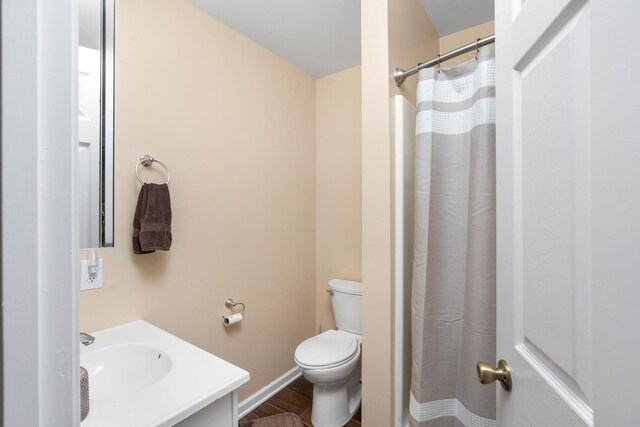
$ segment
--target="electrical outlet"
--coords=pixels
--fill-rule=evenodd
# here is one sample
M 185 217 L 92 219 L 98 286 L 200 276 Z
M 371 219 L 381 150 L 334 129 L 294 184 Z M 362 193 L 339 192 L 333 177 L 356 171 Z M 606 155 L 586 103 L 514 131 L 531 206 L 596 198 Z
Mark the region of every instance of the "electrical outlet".
M 98 259 L 98 267 L 96 277 L 92 279 L 89 274 L 88 264 L 87 260 L 81 260 L 80 263 L 80 291 L 102 288 L 103 286 L 103 259 Z

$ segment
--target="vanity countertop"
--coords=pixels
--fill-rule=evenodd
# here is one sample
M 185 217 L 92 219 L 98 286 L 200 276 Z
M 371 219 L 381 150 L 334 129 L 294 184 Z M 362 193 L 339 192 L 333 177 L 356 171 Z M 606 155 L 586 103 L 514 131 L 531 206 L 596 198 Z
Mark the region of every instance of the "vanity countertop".
M 138 320 L 94 333 L 95 343 L 80 349 L 80 364 L 89 370 L 90 410 L 86 419 L 81 423 L 81 427 L 172 426 L 220 398 L 232 392 L 250 379 L 249 373 L 142 320 Z M 93 375 L 95 379 L 94 384 L 90 381 Z

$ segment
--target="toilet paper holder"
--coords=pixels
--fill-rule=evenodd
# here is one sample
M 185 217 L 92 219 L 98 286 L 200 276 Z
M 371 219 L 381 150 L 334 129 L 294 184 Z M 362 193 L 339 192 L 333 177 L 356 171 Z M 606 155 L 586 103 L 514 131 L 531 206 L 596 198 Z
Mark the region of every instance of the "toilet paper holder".
M 236 302 L 231 298 L 227 298 L 224 303 L 225 307 L 229 309 L 235 308 L 238 304 L 242 306 L 242 310 L 231 315 L 227 316 L 222 315 L 223 323 L 225 327 L 233 325 L 243 320 L 245 310 L 246 306 L 243 302 Z
M 225 307 L 229 309 L 234 308 L 238 305 L 242 305 L 242 309 L 239 313 L 244 315 L 244 314 L 246 307 L 245 303 L 241 302 L 236 302 L 231 298 L 227 298 L 224 303 Z

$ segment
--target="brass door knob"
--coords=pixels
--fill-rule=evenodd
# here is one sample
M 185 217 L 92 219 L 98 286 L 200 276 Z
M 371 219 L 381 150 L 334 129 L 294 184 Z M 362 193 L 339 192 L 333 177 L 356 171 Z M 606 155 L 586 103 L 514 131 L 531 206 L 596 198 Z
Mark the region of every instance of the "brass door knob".
M 502 387 L 505 391 L 511 391 L 512 387 L 512 379 L 509 367 L 505 360 L 501 359 L 498 364 L 498 368 L 494 368 L 486 363 L 478 362 L 477 367 L 477 373 L 480 383 L 485 384 L 490 384 L 497 380 L 501 383 Z

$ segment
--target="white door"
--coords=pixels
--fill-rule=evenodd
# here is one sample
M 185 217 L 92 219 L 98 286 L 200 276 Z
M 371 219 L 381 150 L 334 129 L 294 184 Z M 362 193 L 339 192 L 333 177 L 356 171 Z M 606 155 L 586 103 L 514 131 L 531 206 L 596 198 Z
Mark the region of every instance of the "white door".
M 634 23 L 640 18 L 640 3 L 636 0 L 500 0 L 496 1 L 498 254 L 498 336 L 497 357 L 507 361 L 512 373 L 513 391 L 497 390 L 497 423 L 499 427 L 640 426 L 640 385 L 637 366 L 640 362 L 640 290 L 640 139 L 637 79 L 639 37 Z M 622 68 L 612 73 L 614 63 Z

